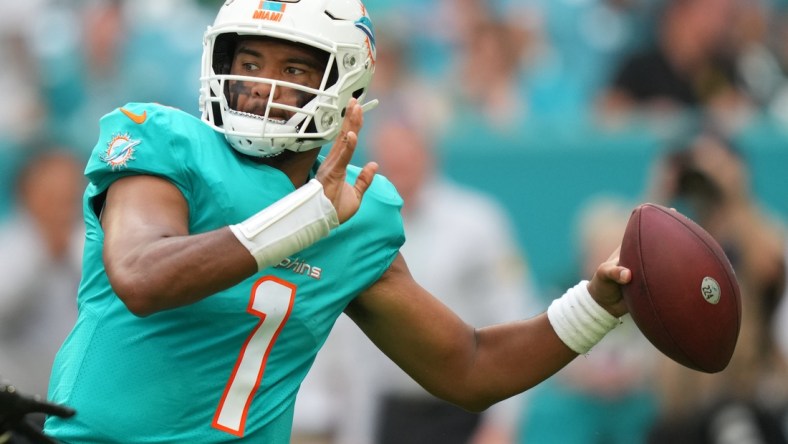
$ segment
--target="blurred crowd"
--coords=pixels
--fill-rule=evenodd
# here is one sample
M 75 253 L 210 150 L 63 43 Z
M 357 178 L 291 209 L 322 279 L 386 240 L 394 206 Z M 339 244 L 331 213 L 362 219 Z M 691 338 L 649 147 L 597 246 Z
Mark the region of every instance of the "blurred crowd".
M 417 185 L 438 183 L 442 163 L 457 153 L 476 153 L 495 169 L 508 161 L 506 154 L 541 148 L 562 136 L 579 153 L 598 148 L 571 134 L 618 134 L 636 129 L 650 135 L 657 147 L 640 192 L 592 196 L 572 215 L 574 263 L 566 263 L 565 280 L 544 277 L 530 269 L 541 258 L 517 230 L 523 224 L 492 196 L 456 217 L 483 220 L 480 211 L 498 221 L 488 227 L 512 245 L 520 300 L 477 322 L 492 323 L 514 314 L 525 316 L 546 308 L 548 301 L 591 271 L 585 266 L 616 246 L 631 209 L 641 200 L 677 207 L 705 227 L 725 248 L 741 282 L 744 313 L 739 345 L 729 368 L 712 376 L 687 370 L 657 355 L 629 319 L 587 356 L 582 356 L 502 415 L 502 433 L 471 433 L 473 444 L 514 443 L 788 443 L 788 306 L 785 296 L 787 214 L 763 203 L 744 144 L 754 137 L 788 151 L 788 0 L 367 0 L 377 35 L 377 66 L 369 97 L 380 99 L 380 108 L 366 116 L 360 156 L 382 158 L 381 146 L 407 145 L 409 158 L 381 162 L 382 173 L 396 176 L 417 162 L 436 171 L 410 171 L 430 178 L 403 178 L 406 212 L 437 191 L 418 193 Z M 45 396 L 49 365 L 75 316 L 81 242 L 80 194 L 85 184 L 80 171 L 97 138 L 100 116 L 128 102 L 160 102 L 197 115 L 202 33 L 214 18 L 221 0 L 28 0 L 0 3 L 0 92 L 0 246 L 0 375 L 26 391 Z M 371 444 L 379 418 L 366 414 L 362 433 L 335 416 L 361 390 L 390 398 L 373 372 L 339 387 L 331 375 L 345 374 L 349 369 L 333 362 L 322 364 L 305 384 L 301 439 L 305 442 Z M 440 242 L 436 234 L 446 235 L 445 218 L 435 215 L 405 216 L 409 238 Z M 788 210 L 786 180 L 760 179 Z M 509 189 L 544 186 L 520 176 L 494 179 Z M 469 282 L 447 274 L 435 286 L 460 289 Z M 359 347 L 344 337 L 330 342 L 320 358 L 343 347 Z M 435 263 L 410 240 L 411 262 Z M 353 352 L 345 366 L 380 357 Z M 472 268 L 477 265 L 461 252 L 448 259 Z M 368 408 L 377 400 L 362 394 L 361 410 Z M 565 237 L 546 226 L 541 238 Z M 558 177 L 550 186 L 572 181 L 572 177 Z

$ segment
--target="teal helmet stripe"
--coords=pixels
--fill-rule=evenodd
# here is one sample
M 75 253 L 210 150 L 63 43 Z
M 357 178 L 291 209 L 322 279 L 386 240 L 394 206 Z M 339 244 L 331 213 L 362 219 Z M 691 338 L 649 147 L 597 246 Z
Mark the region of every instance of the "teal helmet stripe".
M 375 49 L 375 41 L 374 28 L 372 23 L 369 17 L 364 16 L 359 19 L 355 22 L 355 26 L 367 35 L 373 50 Z

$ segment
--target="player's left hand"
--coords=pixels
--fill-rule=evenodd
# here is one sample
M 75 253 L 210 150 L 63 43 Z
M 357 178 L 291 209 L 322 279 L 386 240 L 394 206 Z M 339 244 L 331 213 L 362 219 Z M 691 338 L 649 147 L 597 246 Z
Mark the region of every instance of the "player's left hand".
M 8 433 L 14 433 L 25 437 L 33 443 L 50 444 L 56 444 L 55 440 L 45 435 L 35 426 L 26 420 L 25 416 L 32 413 L 40 413 L 67 418 L 72 416 L 76 413 L 74 409 L 60 405 L 41 400 L 36 397 L 21 395 L 13 386 L 0 384 L 0 444 Z
M 598 303 L 610 313 L 616 317 L 620 317 L 627 313 L 628 309 L 623 299 L 621 289 L 621 285 L 625 285 L 631 281 L 631 271 L 628 269 L 619 265 L 619 260 L 620 246 L 611 255 L 607 260 L 600 265 L 588 285 L 589 292 Z
M 359 208 L 363 195 L 369 187 L 377 170 L 378 166 L 375 162 L 370 162 L 365 165 L 353 185 L 346 183 L 346 169 L 354 153 L 358 140 L 358 135 L 363 123 L 362 107 L 355 98 L 348 103 L 346 114 L 340 132 L 327 156 L 317 171 L 316 178 L 323 185 L 324 193 L 334 206 L 341 224 L 354 215 Z

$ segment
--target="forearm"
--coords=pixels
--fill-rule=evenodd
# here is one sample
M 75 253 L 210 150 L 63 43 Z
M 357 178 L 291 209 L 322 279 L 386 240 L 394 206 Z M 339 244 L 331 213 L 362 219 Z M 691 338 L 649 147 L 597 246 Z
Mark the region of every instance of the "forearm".
M 437 378 L 431 382 L 435 384 L 434 393 L 471 411 L 481 411 L 493 404 L 532 388 L 549 377 L 569 363 L 578 355 L 563 343 L 552 328 L 545 313 L 531 319 L 482 328 L 475 331 L 475 343 L 472 358 L 464 364 L 464 371 L 459 371 L 455 368 L 445 372 L 446 378 Z M 454 381 L 454 375 L 461 378 Z M 464 388 L 458 391 L 457 387 Z
M 525 390 L 539 383 L 567 364 L 573 355 L 588 353 L 606 334 L 618 324 L 619 320 L 599 304 L 590 294 L 588 281 L 582 281 L 570 289 L 560 298 L 553 301 L 545 314 L 529 320 L 495 326 L 477 330 L 474 335 L 475 340 L 473 365 L 470 372 L 471 387 L 478 387 L 483 390 L 479 393 L 481 402 L 487 396 L 492 396 L 494 402 Z M 573 351 L 569 356 L 564 353 L 567 349 Z
M 150 242 L 144 243 L 130 251 L 119 261 L 107 261 L 107 272 L 114 290 L 133 313 L 144 316 L 160 311 L 186 305 L 197 302 L 208 296 L 237 284 L 257 271 L 257 264 L 246 248 L 237 240 L 228 227 L 202 234 L 166 237 Z
M 235 225 L 196 235 L 190 234 L 188 204 L 178 189 L 165 180 L 146 176 L 135 176 L 117 181 L 110 189 L 102 221 L 105 232 L 104 262 L 111 285 L 118 296 L 133 313 L 142 316 L 193 303 L 236 284 L 260 270 L 277 264 L 284 258 L 312 244 L 329 233 L 338 224 L 335 210 L 325 197 L 320 184 L 314 180 Z
M 532 319 L 497 325 L 474 330 L 469 329 L 452 333 L 434 331 L 432 336 L 421 338 L 418 346 L 405 350 L 389 347 L 387 353 L 405 371 L 426 390 L 438 397 L 470 411 L 481 411 L 496 403 L 534 387 L 566 365 L 577 355 L 560 340 L 549 323 L 546 315 L 542 314 Z M 402 332 L 398 338 L 388 338 L 403 343 L 413 343 L 410 337 L 414 332 Z M 374 342 L 386 349 L 385 338 L 373 337 Z M 446 347 L 446 340 L 450 341 L 452 347 Z
M 528 389 L 551 375 L 568 363 L 577 355 L 558 338 L 545 313 L 530 319 L 476 329 L 464 322 L 439 301 L 410 279 L 403 261 L 398 259 L 382 279 L 349 306 L 346 312 L 378 347 L 423 387 L 434 395 L 472 411 L 480 411 L 497 402 Z
M 434 395 L 472 411 L 481 411 L 495 403 L 527 390 L 555 373 L 579 354 L 587 352 L 618 320 L 592 299 L 585 280 L 568 291 L 565 296 L 556 300 L 547 312 L 533 318 L 474 329 L 413 280 L 403 259 L 399 256 L 379 281 L 349 305 L 346 312 L 378 347 L 423 387 Z M 617 267 L 609 266 L 603 273 L 617 271 Z

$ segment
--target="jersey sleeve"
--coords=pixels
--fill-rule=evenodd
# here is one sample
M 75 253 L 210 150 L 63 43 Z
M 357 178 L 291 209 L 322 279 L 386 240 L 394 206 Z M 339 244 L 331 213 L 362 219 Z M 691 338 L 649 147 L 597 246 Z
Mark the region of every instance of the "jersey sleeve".
M 355 252 L 354 260 L 365 263 L 364 267 L 375 274 L 371 282 L 377 280 L 389 267 L 396 257 L 405 240 L 404 228 L 401 213 L 403 201 L 393 184 L 384 176 L 376 175 L 362 200 L 362 204 L 358 213 L 352 217 L 346 227 L 349 231 L 364 235 L 355 236 L 362 241 L 352 247 Z M 360 170 L 355 168 L 348 168 L 348 179 L 350 183 L 354 182 Z
M 183 191 L 188 189 L 186 170 L 183 153 L 188 149 L 190 143 L 177 117 L 180 111 L 157 104 L 131 103 L 117 109 L 104 116 L 100 121 L 100 135 L 87 163 L 85 174 L 98 192 L 102 193 L 117 179 L 132 175 L 154 175 L 168 179 Z

